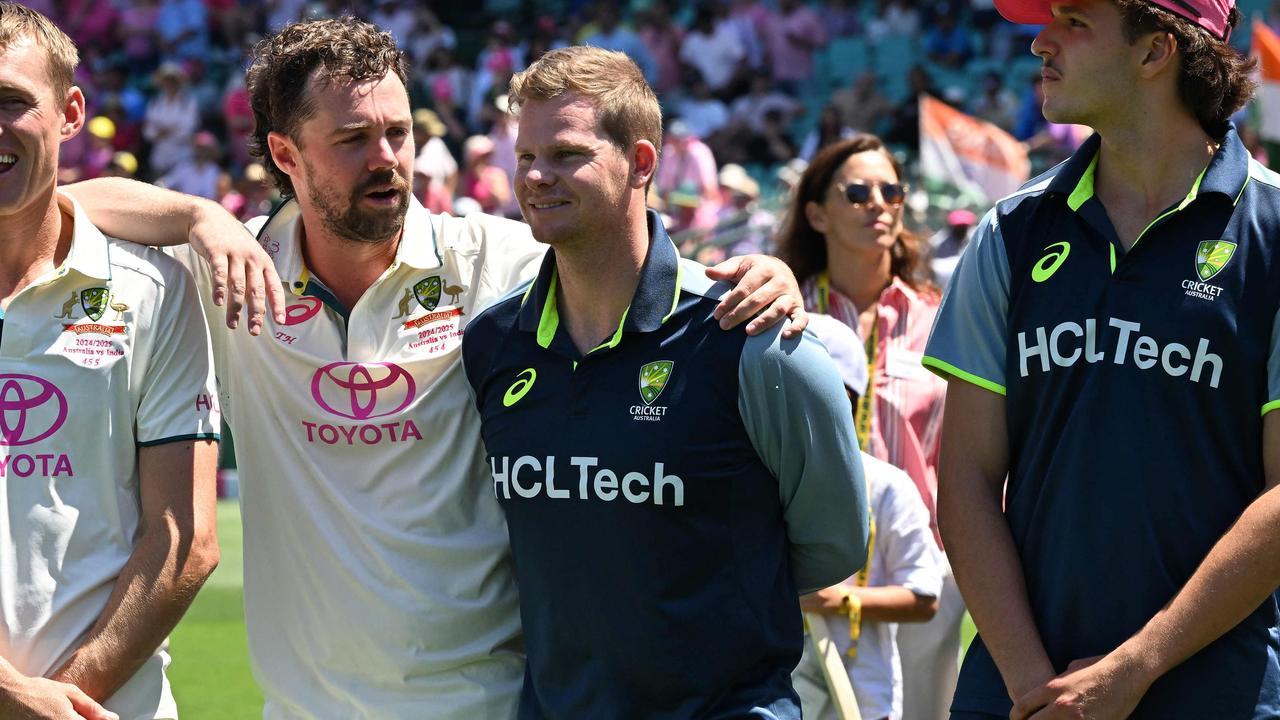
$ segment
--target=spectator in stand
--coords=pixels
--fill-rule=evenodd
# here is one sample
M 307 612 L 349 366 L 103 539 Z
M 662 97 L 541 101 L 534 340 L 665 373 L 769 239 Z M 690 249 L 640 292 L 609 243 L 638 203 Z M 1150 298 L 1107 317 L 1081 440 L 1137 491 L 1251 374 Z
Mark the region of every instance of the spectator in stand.
M 931 252 L 930 267 L 934 282 L 940 288 L 945 289 L 949 283 L 962 252 L 969 242 L 977 223 L 977 215 L 966 209 L 956 209 L 947 214 L 947 227 L 934 234 L 929 240 L 929 244 Z
M 798 95 L 802 87 L 813 75 L 813 53 L 827 44 L 827 31 L 823 21 L 813 9 L 799 0 L 779 0 L 777 11 L 766 26 L 765 42 L 775 83 L 794 94 Z
M 151 144 L 149 166 L 153 176 L 159 176 L 167 173 L 177 165 L 190 159 L 193 153 L 193 136 L 199 126 L 199 109 L 196 101 L 187 88 L 187 75 L 177 63 L 165 62 L 154 73 L 153 82 L 158 91 L 148 104 L 143 129 L 144 138 Z
M 759 133 L 750 135 L 743 145 L 746 162 L 770 166 L 788 162 L 797 156 L 796 146 L 791 140 L 787 131 L 788 117 L 776 108 L 766 112 L 762 121 Z
M 754 133 L 763 133 L 765 115 L 771 111 L 778 111 L 785 119 L 789 120 L 803 111 L 803 105 L 794 97 L 775 90 L 769 76 L 764 74 L 754 74 L 751 80 L 749 93 L 734 100 L 731 107 L 731 119 L 735 122 L 743 124 Z
M 277 32 L 286 25 L 300 19 L 308 0 L 267 0 L 266 8 L 267 28 L 268 32 Z
M 138 168 L 138 162 L 136 158 L 132 153 L 123 151 L 118 151 L 113 154 L 112 159 L 103 172 L 103 177 L 123 177 L 129 179 L 135 178 Z
M 819 151 L 803 174 L 778 241 L 779 253 L 800 280 L 808 310 L 835 316 L 866 339 L 873 381 L 856 408 L 859 439 L 866 452 L 907 472 L 928 512 L 933 538 L 941 548 L 936 521 L 937 465 L 946 384 L 923 368 L 921 358 L 940 300 L 940 293 L 929 279 L 926 244 L 902 225 L 906 193 L 898 163 L 876 136 L 862 135 Z M 960 622 L 964 608 L 949 568 L 944 564 L 944 581 L 937 615 L 931 622 L 898 628 L 904 678 L 905 717 L 934 719 L 943 711 L 913 709 L 912 703 L 932 704 L 955 688 Z
M 914 65 L 908 75 L 909 90 L 907 96 L 897 108 L 889 131 L 885 138 L 888 142 L 912 148 L 919 147 L 919 95 L 926 94 L 939 98 L 940 94 L 934 85 L 933 80 L 922 65 Z
M 77 175 L 78 179 L 89 179 L 101 176 L 110 164 L 115 152 L 113 143 L 116 132 L 116 125 L 109 117 L 99 115 L 91 119 L 85 126 L 88 132 L 88 144 L 82 156 L 79 171 Z
M 834 38 L 859 36 L 863 34 L 861 15 L 861 3 L 848 0 L 827 0 L 826 5 L 822 15 L 827 26 L 830 37 Z
M 681 80 L 679 56 L 684 32 L 671 18 L 669 4 L 664 0 L 654 0 L 649 7 L 639 12 L 636 17 L 637 32 L 655 66 L 655 81 L 651 83 L 654 89 L 660 96 L 679 89 Z
M 698 9 L 693 25 L 685 35 L 680 51 L 680 61 L 694 69 L 714 94 L 723 95 L 731 93 L 734 84 L 744 71 L 746 58 L 746 50 L 737 32 L 717 6 L 703 6 Z
M 163 0 L 157 13 L 155 30 L 159 43 L 160 56 L 165 60 L 178 61 L 203 59 L 209 56 L 209 38 L 207 12 L 203 0 Z
M 992 123 L 1011 133 L 1017 120 L 1018 107 L 1017 98 L 1003 86 L 1003 79 L 1000 72 L 990 71 L 983 76 L 981 93 L 973 102 L 969 109 L 970 114 Z
M 463 117 L 464 106 L 471 93 L 472 73 L 458 61 L 452 49 L 447 47 L 438 47 L 432 55 L 429 64 L 431 70 L 426 79 L 427 88 L 436 112 L 447 129 L 446 137 L 459 145 L 467 136 L 466 127 Z
M 493 143 L 486 135 L 476 135 L 469 138 L 464 145 L 464 166 L 459 178 L 458 194 L 476 201 L 484 213 L 492 215 L 499 214 L 510 204 L 512 191 L 511 179 L 502 169 L 492 165 Z
M 721 100 L 714 96 L 704 80 L 698 78 L 691 81 L 689 95 L 677 103 L 677 113 L 683 121 L 692 135 L 706 139 L 709 145 L 714 147 L 713 137 L 728 125 L 730 117 L 727 106 Z
M 223 171 L 218 161 L 221 155 L 217 139 L 212 133 L 203 130 L 194 134 L 193 141 L 193 153 L 191 158 L 178 164 L 168 173 L 157 180 L 157 184 L 180 192 L 217 201 L 220 197 L 219 192 L 219 179 Z
M 678 201 L 690 196 L 697 199 L 688 223 L 691 228 L 708 229 L 715 226 L 720 204 L 720 196 L 717 173 L 717 164 L 711 149 L 699 138 L 691 133 L 687 125 L 680 119 L 669 122 L 657 172 L 656 189 L 663 203 L 669 205 L 681 205 Z
M 369 13 L 369 20 L 384 30 L 390 32 L 400 46 L 407 47 L 408 43 L 416 33 L 418 19 L 415 10 L 410 3 L 403 0 L 376 0 L 373 11 Z
M 122 48 L 125 56 L 133 67 L 149 67 L 154 61 L 157 52 L 154 32 L 158 13 L 157 0 L 133 0 L 119 9 L 119 19 L 116 25 L 115 46 Z
M 741 165 L 727 163 L 719 170 L 718 179 L 722 195 L 721 210 L 715 227 L 717 236 L 727 238 L 728 242 L 720 246 L 721 256 L 731 257 L 743 254 L 766 254 L 772 251 L 772 235 L 776 226 L 776 215 L 760 206 L 760 186 Z
M 501 169 L 509 180 L 516 177 L 517 163 L 515 148 L 518 121 L 516 117 L 510 113 L 509 96 L 504 93 L 496 98 L 489 108 L 488 119 L 491 128 L 487 136 L 493 145 L 489 160 L 492 165 Z M 510 218 L 521 218 L 521 212 L 513 191 L 509 196 L 507 204 L 501 208 L 500 214 Z
M 919 32 L 920 20 L 918 12 L 910 0 L 882 0 L 878 15 L 868 23 L 867 32 L 868 39 L 874 43 L 886 37 L 915 37 Z
M 467 122 L 469 127 L 481 127 L 486 107 L 500 94 L 504 93 L 512 73 L 524 67 L 524 52 L 517 39 L 512 24 L 504 20 L 494 22 L 484 48 L 478 56 L 476 70 L 471 80 L 471 87 L 467 107 Z
M 446 195 L 452 197 L 457 186 L 458 164 L 443 139 L 447 131 L 446 126 L 435 112 L 429 109 L 422 108 L 415 111 L 413 115 L 415 147 L 419 149 L 415 162 L 415 170 L 421 170 L 438 187 L 444 190 Z
M 873 71 L 868 70 L 855 77 L 850 86 L 840 89 L 831 95 L 829 103 L 837 108 L 847 125 L 860 132 L 875 133 L 893 116 L 896 106 L 880 92 L 878 79 Z
M 735 31 L 739 38 L 746 55 L 747 67 L 754 72 L 765 69 L 766 53 L 763 38 L 763 29 L 769 17 L 769 11 L 760 0 L 732 0 L 728 5 L 726 20 Z
M 604 0 L 595 4 L 596 32 L 584 37 L 583 44 L 621 52 L 627 55 L 639 66 L 647 81 L 652 85 L 658 78 L 658 67 L 642 39 L 628 27 L 622 24 L 616 4 L 609 0 Z
M 428 63 L 435 50 L 442 47 L 451 50 L 456 49 L 456 35 L 453 29 L 441 22 L 438 16 L 425 4 L 417 9 L 417 31 L 410 36 L 406 43 L 401 43 L 401 47 L 407 47 L 412 58 L 414 74 L 425 76 L 429 68 Z
M 61 0 L 58 24 L 72 39 L 79 48 L 105 48 L 110 46 L 115 35 L 119 14 L 111 0 Z
M 832 104 L 824 106 L 819 116 L 816 127 L 809 132 L 802 143 L 798 157 L 809 162 L 820 150 L 842 140 L 846 140 L 855 136 L 857 132 L 845 123 L 838 107 Z
M 248 141 L 254 127 L 254 118 L 247 89 L 242 73 L 233 73 L 224 93 L 221 106 L 226 135 L 226 146 L 229 151 L 230 169 L 237 173 L 251 162 L 248 150 Z
M 933 27 L 924 35 L 923 46 L 926 54 L 931 61 L 950 68 L 959 68 L 969 61 L 973 51 L 972 41 L 967 30 L 957 21 L 955 8 L 947 3 L 941 3 L 933 10 Z

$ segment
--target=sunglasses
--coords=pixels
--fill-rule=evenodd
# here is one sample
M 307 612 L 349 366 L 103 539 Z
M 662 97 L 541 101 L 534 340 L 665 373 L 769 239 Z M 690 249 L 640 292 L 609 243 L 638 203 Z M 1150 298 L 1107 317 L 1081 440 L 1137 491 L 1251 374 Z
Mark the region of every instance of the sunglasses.
M 864 205 L 871 201 L 873 189 L 878 188 L 882 199 L 887 205 L 900 205 L 905 201 L 907 186 L 903 183 L 884 183 L 880 182 L 868 184 L 859 182 L 835 186 L 841 191 L 848 202 L 854 205 Z

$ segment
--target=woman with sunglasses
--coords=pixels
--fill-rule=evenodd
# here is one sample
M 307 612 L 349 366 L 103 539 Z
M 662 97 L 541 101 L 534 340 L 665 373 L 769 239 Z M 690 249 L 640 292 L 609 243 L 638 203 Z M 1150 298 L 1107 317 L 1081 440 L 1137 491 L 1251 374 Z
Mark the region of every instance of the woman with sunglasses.
M 808 311 L 831 315 L 856 330 L 866 344 L 871 377 L 868 388 L 855 407 L 856 427 L 863 450 L 904 470 L 913 481 L 929 514 L 930 527 L 939 546 L 936 518 L 937 465 L 945 383 L 921 366 L 921 358 L 941 297 L 930 280 L 924 242 L 903 227 L 903 206 L 908 192 L 897 163 L 877 136 L 862 134 L 827 146 L 815 155 L 798 184 L 778 240 L 779 253 L 799 279 Z M 964 608 L 949 568 L 945 568 L 945 581 L 936 616 L 926 624 L 901 624 L 898 642 L 902 657 L 904 719 L 945 717 L 955 683 L 960 621 Z M 873 601 L 859 607 L 861 618 L 895 622 L 912 608 L 880 607 Z

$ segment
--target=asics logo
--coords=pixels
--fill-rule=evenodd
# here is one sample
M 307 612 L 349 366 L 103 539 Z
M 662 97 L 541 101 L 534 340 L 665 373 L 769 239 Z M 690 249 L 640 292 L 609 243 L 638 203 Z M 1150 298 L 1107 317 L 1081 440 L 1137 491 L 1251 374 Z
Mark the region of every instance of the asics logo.
M 533 368 L 528 368 L 518 373 L 516 381 L 509 387 L 504 395 L 503 402 L 504 407 L 511 407 L 522 399 L 529 391 L 536 380 L 537 374 Z
M 1032 267 L 1031 276 L 1035 282 L 1043 282 L 1047 280 L 1058 270 L 1068 257 L 1071 248 L 1068 242 L 1063 241 L 1045 246 L 1046 254 Z

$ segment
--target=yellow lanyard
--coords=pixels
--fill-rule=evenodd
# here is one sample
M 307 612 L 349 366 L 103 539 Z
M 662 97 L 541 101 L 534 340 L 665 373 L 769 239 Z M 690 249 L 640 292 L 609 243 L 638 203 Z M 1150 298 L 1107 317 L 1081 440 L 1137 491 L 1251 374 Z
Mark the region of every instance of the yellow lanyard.
M 873 320 L 870 334 L 865 340 L 865 347 L 868 369 L 868 381 L 866 391 L 859 397 L 855 412 L 855 429 L 860 448 L 864 451 L 868 451 L 871 420 L 874 406 L 876 371 L 876 361 L 878 352 L 879 321 L 878 316 Z M 816 312 L 823 314 L 830 314 L 830 284 L 829 273 L 824 270 L 816 277 L 817 303 Z

